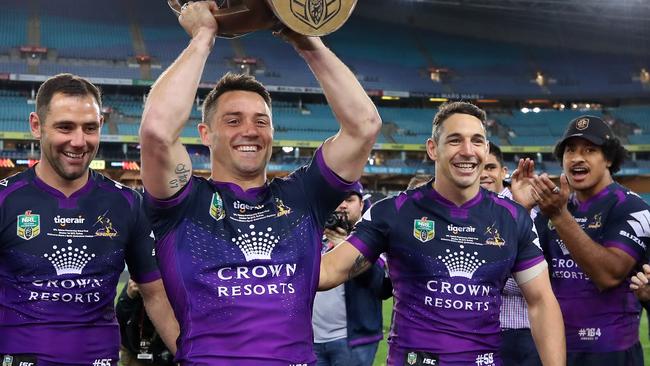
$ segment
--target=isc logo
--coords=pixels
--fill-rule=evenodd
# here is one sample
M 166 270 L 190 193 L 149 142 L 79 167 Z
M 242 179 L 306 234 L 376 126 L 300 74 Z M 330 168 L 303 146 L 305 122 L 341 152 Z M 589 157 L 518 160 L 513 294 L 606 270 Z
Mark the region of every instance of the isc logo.
M 27 362 L 21 361 L 23 362 L 20 362 L 18 366 L 33 366 L 36 364 L 33 362 Z

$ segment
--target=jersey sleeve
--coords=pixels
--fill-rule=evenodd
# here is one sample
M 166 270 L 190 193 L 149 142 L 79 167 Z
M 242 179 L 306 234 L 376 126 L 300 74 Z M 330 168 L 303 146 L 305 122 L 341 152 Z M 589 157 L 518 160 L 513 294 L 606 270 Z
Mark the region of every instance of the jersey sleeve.
M 602 239 L 601 244 L 606 247 L 612 247 L 617 248 L 627 253 L 637 261 L 644 260 L 647 248 L 650 243 L 650 215 L 649 206 L 640 198 L 630 194 L 628 199 L 614 208 L 613 212 L 608 215 L 606 225 L 603 225 Z
M 517 217 L 515 225 L 519 231 L 518 234 L 518 248 L 515 263 L 512 269 L 512 274 L 529 269 L 544 261 L 544 257 L 541 249 L 540 242 L 536 228 L 528 213 L 524 210 L 520 208 L 517 211 Z
M 380 254 L 387 251 L 387 246 L 389 239 L 391 227 L 389 223 L 397 218 L 393 198 L 386 198 L 376 203 L 369 209 L 364 214 L 361 220 L 356 224 L 355 228 L 347 240 L 351 244 L 364 255 L 365 258 L 372 263 L 376 261 Z
M 322 227 L 329 216 L 347 196 L 347 193 L 353 189 L 355 182 L 347 182 L 341 178 L 328 167 L 324 159 L 321 146 L 321 148 L 317 149 L 310 163 L 306 166 L 297 170 L 290 175 L 289 179 L 298 179 L 302 182 L 302 187 L 316 217 L 318 224 Z
M 175 227 L 179 224 L 185 215 L 186 210 L 191 201 L 190 196 L 192 195 L 199 183 L 196 177 L 193 175 L 189 182 L 178 192 L 173 196 L 167 199 L 158 199 L 153 197 L 145 192 L 144 205 L 146 214 L 149 219 L 156 238 L 162 238 Z
M 147 283 L 161 278 L 157 263 L 155 256 L 154 245 L 154 234 L 149 220 L 145 213 L 143 203 L 142 196 L 135 191 L 136 198 L 132 210 L 132 215 L 134 218 L 129 240 L 126 247 L 126 253 L 125 257 L 131 278 L 138 283 Z

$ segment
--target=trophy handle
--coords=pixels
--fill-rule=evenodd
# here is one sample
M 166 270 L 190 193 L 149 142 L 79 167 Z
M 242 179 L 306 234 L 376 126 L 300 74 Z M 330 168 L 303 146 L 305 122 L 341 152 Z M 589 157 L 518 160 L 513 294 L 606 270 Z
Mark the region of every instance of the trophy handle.
M 211 12 L 219 24 L 219 30 L 217 36 L 223 38 L 235 38 L 260 29 L 271 29 L 275 27 L 278 22 L 272 11 L 267 5 L 264 0 L 214 0 L 219 9 Z M 180 16 L 183 6 L 192 0 L 167 0 L 168 5 L 177 16 Z
M 226 8 L 222 8 L 218 10 L 218 12 L 212 14 L 217 18 L 223 16 L 227 16 L 244 12 L 251 10 L 244 4 L 237 4 L 239 5 L 230 6 Z M 189 1 L 175 0 L 168 0 L 168 5 L 177 16 L 180 16 L 182 10 L 182 6 Z

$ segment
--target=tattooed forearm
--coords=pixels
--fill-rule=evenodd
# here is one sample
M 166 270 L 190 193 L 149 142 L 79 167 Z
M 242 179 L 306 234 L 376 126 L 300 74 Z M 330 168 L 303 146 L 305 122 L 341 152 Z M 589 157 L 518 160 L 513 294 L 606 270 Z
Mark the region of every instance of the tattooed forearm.
M 181 163 L 176 166 L 174 173 L 176 176 L 176 178 L 169 181 L 169 188 L 178 188 L 182 187 L 188 183 L 191 171 L 185 165 Z
M 351 279 L 362 273 L 368 269 L 371 265 L 369 261 L 361 254 L 355 259 L 355 261 L 350 271 L 347 279 Z

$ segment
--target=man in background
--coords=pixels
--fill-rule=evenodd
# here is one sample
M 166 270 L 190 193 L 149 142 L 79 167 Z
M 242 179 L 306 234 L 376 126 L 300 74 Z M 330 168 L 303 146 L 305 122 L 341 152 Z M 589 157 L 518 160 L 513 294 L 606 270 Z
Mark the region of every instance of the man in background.
M 391 296 L 392 287 L 384 269 L 384 261 L 379 261 L 362 274 L 332 289 L 317 293 L 315 298 L 312 321 L 314 332 L 314 346 L 319 366 L 372 366 L 379 342 L 383 338 L 382 325 L 382 300 Z M 360 217 L 365 208 L 364 198 L 361 184 L 357 183 L 325 224 L 322 254 L 326 253 L 345 240 Z
M 509 276 L 502 292 L 502 303 L 500 313 L 501 332 L 502 336 L 501 350 L 504 366 L 542 366 L 530 329 L 530 325 L 528 317 L 528 307 L 521 291 L 513 278 Z M 504 163 L 502 151 L 498 145 L 489 141 L 489 153 L 486 158 L 485 163 L 480 179 L 481 186 L 486 189 L 513 200 L 513 194 L 504 184 L 509 170 Z M 536 214 L 536 210 L 530 210 L 532 220 Z
M 595 116 L 581 116 L 569 122 L 563 137 L 555 146 L 554 153 L 563 169 L 558 188 L 546 174 L 532 177 L 533 195 L 540 210 L 536 223 L 544 253 L 551 266 L 551 283 L 563 313 L 567 339 L 567 366 L 643 366 L 643 355 L 638 334 L 641 305 L 626 283 L 634 268 L 645 262 L 647 248 L 650 244 L 650 214 L 648 204 L 635 193 L 615 182 L 612 177 L 620 168 L 626 156 L 626 150 L 607 123 Z

